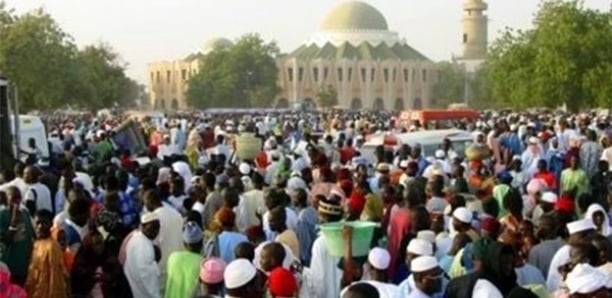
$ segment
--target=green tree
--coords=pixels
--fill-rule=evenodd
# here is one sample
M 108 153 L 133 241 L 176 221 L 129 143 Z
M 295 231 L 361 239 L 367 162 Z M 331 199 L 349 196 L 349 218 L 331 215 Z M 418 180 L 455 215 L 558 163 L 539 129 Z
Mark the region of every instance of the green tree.
M 316 97 L 320 106 L 324 108 L 330 108 L 336 106 L 338 103 L 338 93 L 335 87 L 331 85 L 321 85 L 317 90 L 315 97 Z
M 469 78 L 468 83 L 470 87 L 470 100 L 469 105 L 472 107 L 482 109 L 489 109 L 494 108 L 503 107 L 503 105 L 499 105 L 494 99 L 492 92 L 491 85 L 491 80 L 489 72 L 489 65 L 485 62 L 478 67 L 475 72 Z
M 433 92 L 432 96 L 436 106 L 441 107 L 447 107 L 449 104 L 454 103 L 463 102 L 466 80 L 465 70 L 464 66 L 455 62 L 444 61 L 436 64 L 440 75 L 435 87 L 432 92 Z
M 52 18 L 41 9 L 19 16 L 13 15 L 12 11 L 8 11 L 0 6 L 0 20 L 2 24 L 0 30 L 0 69 L 19 87 L 20 108 L 25 110 L 34 109 L 43 109 L 52 107 L 57 103 L 69 101 L 64 96 L 66 91 L 69 87 L 69 82 L 65 79 L 70 76 L 72 61 L 75 57 L 77 50 L 70 36 L 64 32 Z
M 488 59 L 488 71 L 491 82 L 492 95 L 497 102 L 520 108 L 539 106 L 554 107 L 564 104 L 571 110 L 609 104 L 611 79 L 610 68 L 612 61 L 612 11 L 604 12 L 585 8 L 582 1 L 549 0 L 542 3 L 534 19 L 534 28 L 526 31 L 517 31 L 509 29 L 492 45 Z
M 137 83 L 126 76 L 124 71 L 125 67 L 121 62 L 117 53 L 112 49 L 110 45 L 102 43 L 94 46 L 87 46 L 77 54 L 77 62 L 80 68 L 81 77 L 86 80 L 79 82 L 89 92 L 84 94 L 90 96 L 82 99 L 81 103 L 86 103 L 91 107 L 98 109 L 110 107 L 117 105 L 122 106 L 131 105 L 138 95 L 138 87 Z
M 190 78 L 186 96 L 188 104 L 197 108 L 224 107 L 272 107 L 279 90 L 277 83 L 278 70 L 276 66 L 276 59 L 279 54 L 279 50 L 275 42 L 267 43 L 257 34 L 247 34 L 239 39 L 232 47 L 223 47 L 214 49 L 200 59 L 200 69 L 198 73 Z
M 64 107 L 69 105 L 91 109 L 97 109 L 129 104 L 137 97 L 138 91 L 137 83 L 125 76 L 125 66 L 120 61 L 118 54 L 105 44 L 85 47 L 81 52 L 76 47 L 71 36 L 62 30 L 54 19 L 41 8 L 22 15 L 16 15 L 14 11 L 6 8 L 4 3 L 0 1 L 0 69 L 18 87 L 19 95 L 20 109 L 25 111 Z

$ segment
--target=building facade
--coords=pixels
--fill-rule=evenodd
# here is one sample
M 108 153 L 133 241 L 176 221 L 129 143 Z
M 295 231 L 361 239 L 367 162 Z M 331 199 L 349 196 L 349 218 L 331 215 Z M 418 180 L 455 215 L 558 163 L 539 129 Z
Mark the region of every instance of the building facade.
M 232 42 L 224 38 L 214 38 L 205 42 L 200 52 L 190 55 L 186 58 L 172 61 L 162 61 L 149 64 L 148 66 L 150 93 L 150 106 L 155 109 L 170 109 L 174 110 L 181 109 L 186 109 L 188 106 L 186 99 L 187 83 L 190 78 L 198 72 L 199 68 L 199 58 L 217 47 L 227 47 L 232 45 Z
M 434 63 L 409 45 L 395 32 L 389 30 L 385 17 L 375 8 L 364 2 L 351 1 L 342 3 L 330 11 L 321 24 L 320 31 L 312 35 L 307 42 L 278 61 L 279 75 L 279 84 L 282 90 L 279 101 L 291 104 L 303 102 L 318 105 L 317 92 L 323 86 L 332 86 L 338 93 L 337 107 L 356 109 L 372 109 L 401 110 L 407 108 L 418 108 L 427 107 L 431 101 L 431 91 L 438 78 L 438 72 Z
M 340 4 L 331 10 L 324 18 L 320 26 L 320 30 L 308 38 L 306 42 L 290 53 L 277 60 L 278 74 L 278 84 L 281 90 L 277 100 L 280 106 L 308 103 L 315 106 L 319 105 L 318 92 L 321 88 L 330 86 L 338 92 L 337 107 L 352 109 L 373 109 L 400 110 L 410 108 L 417 109 L 430 106 L 432 91 L 439 77 L 435 63 L 413 48 L 396 32 L 389 30 L 387 22 L 383 14 L 369 4 L 358 1 L 348 1 Z M 187 80 L 199 71 L 198 58 L 217 46 L 228 46 L 232 43 L 225 39 L 214 39 L 207 42 L 200 53 L 175 61 L 163 61 L 149 65 L 149 84 L 151 92 L 151 107 L 158 109 L 183 109 L 187 107 L 186 98 Z

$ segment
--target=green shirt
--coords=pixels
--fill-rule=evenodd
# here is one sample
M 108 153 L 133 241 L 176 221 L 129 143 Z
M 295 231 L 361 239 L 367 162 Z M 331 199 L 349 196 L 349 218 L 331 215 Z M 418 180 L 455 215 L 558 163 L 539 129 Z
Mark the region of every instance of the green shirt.
M 12 215 L 9 208 L 0 211 L 0 240 L 4 248 L 1 253 L 1 259 L 9 268 L 12 274 L 18 276 L 23 276 L 27 275 L 29 263 L 33 247 L 34 239 L 34 232 L 31 220 L 28 212 L 25 210 L 20 210 L 21 220 L 17 227 L 17 231 L 10 243 L 6 238 L 7 234 L 8 233 Z
M 181 251 L 179 252 L 175 252 L 170 255 L 167 263 L 167 267 L 165 295 L 166 298 L 183 297 L 192 297 L 196 291 L 199 284 L 200 263 L 202 259 L 202 255 L 187 251 Z
M 587 176 L 585 172 L 581 169 L 574 170 L 572 169 L 566 169 L 562 171 L 561 178 L 561 188 L 562 192 L 571 190 L 576 189 L 577 193 L 575 195 L 576 203 L 578 197 L 582 194 L 589 193 L 589 181 Z

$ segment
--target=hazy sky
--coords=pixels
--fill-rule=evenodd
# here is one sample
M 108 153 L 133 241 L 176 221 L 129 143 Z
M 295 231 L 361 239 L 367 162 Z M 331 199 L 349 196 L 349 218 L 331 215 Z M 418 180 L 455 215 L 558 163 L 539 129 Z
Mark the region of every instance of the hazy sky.
M 143 83 L 147 83 L 147 64 L 154 61 L 176 59 L 197 51 L 204 41 L 211 37 L 220 36 L 234 39 L 248 32 L 258 32 L 267 40 L 276 40 L 283 52 L 291 52 L 317 30 L 326 13 L 343 0 L 101 0 L 4 0 L 7 4 L 22 13 L 42 6 L 56 19 L 64 30 L 73 36 L 79 46 L 103 41 L 112 45 L 129 65 L 127 74 Z M 445 60 L 461 52 L 460 39 L 461 0 L 364 0 L 378 9 L 385 15 L 391 30 L 396 31 L 415 48 L 433 60 Z M 493 40 L 504 27 L 527 28 L 531 26 L 532 17 L 538 6 L 539 0 L 489 0 L 489 41 Z M 610 9 L 611 0 L 585 0 L 586 6 L 601 9 Z

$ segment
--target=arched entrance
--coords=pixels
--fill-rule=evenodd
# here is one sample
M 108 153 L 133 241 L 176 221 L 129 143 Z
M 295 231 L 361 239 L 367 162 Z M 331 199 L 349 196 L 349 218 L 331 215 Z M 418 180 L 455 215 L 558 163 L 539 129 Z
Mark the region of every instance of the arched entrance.
M 375 110 L 385 110 L 384 103 L 383 99 L 379 98 L 377 98 L 374 102 L 372 108 Z
M 399 111 L 404 110 L 404 102 L 402 98 L 396 98 L 394 106 L 394 110 Z
M 276 104 L 276 108 L 287 108 L 289 107 L 288 100 L 285 98 L 279 98 Z
M 353 98 L 351 102 L 350 109 L 354 110 L 358 110 L 362 108 L 362 101 L 358 98 Z
M 305 98 L 303 101 L 302 107 L 306 110 L 312 110 L 316 109 L 316 105 L 313 100 L 312 98 Z
M 178 101 L 176 98 L 174 98 L 171 103 L 171 109 L 176 110 L 178 110 L 179 106 Z
M 417 110 L 422 109 L 422 102 L 421 98 L 416 98 L 413 103 L 413 109 Z
M 166 107 L 165 100 L 162 99 L 160 102 L 159 107 L 161 109 L 165 109 Z

